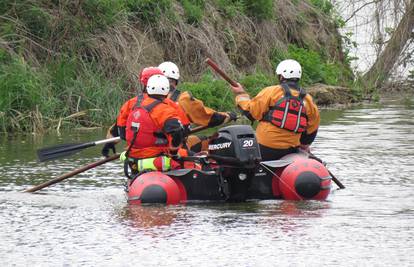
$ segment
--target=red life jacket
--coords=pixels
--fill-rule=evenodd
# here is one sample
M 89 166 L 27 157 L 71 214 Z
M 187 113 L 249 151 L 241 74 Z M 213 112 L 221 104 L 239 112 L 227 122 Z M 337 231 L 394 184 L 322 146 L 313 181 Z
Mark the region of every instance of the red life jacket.
M 281 85 L 284 91 L 284 96 L 279 100 L 275 104 L 264 116 L 262 120 L 270 122 L 274 125 L 280 128 L 288 130 L 296 133 L 300 133 L 305 131 L 308 123 L 308 119 L 306 113 L 306 108 L 304 104 L 303 100 L 307 93 L 299 87 L 299 95 L 300 96 L 296 97 L 291 94 L 289 86 L 286 83 L 282 83 Z
M 168 147 L 168 142 L 167 138 L 160 128 L 156 125 L 150 116 L 150 113 L 153 108 L 163 102 L 157 100 L 146 106 L 140 106 L 143 99 L 143 95 L 139 95 L 137 99 L 137 103 L 129 115 L 127 120 L 126 127 L 126 140 L 129 146 L 128 153 L 131 148 L 140 149 L 151 147 Z

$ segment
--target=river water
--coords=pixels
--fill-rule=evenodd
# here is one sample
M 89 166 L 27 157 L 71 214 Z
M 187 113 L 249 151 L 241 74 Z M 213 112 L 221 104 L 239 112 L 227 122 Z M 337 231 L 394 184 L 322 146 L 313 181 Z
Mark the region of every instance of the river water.
M 324 159 L 332 173 L 346 186 L 346 190 L 333 190 L 327 201 L 315 201 L 295 202 L 279 200 L 255 201 L 238 204 L 201 203 L 176 206 L 127 206 L 124 196 L 122 171 L 118 162 L 111 162 L 33 194 L 18 192 L 24 189 L 58 176 L 98 159 L 99 148 L 91 148 L 73 157 L 45 163 L 37 163 L 35 153 L 36 148 L 68 142 L 83 142 L 102 139 L 103 133 L 82 133 L 74 131 L 61 137 L 56 135 L 16 137 L 0 136 L 0 266 L 246 266 L 414 266 L 414 98 L 403 100 L 391 100 L 383 104 L 365 105 L 346 110 L 322 110 L 323 122 L 313 148 L 313 153 Z

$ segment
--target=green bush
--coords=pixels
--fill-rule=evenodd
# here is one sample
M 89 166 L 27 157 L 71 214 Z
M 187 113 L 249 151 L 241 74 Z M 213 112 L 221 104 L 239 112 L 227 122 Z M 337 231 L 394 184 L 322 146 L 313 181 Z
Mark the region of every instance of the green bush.
M 70 125 L 78 124 L 84 126 L 94 126 L 112 123 L 116 116 L 120 107 L 127 97 L 123 90 L 126 77 L 119 75 L 114 75 L 115 79 L 108 79 L 105 72 L 95 63 L 88 63 L 63 57 L 57 59 L 46 67 L 34 68 L 23 59 L 15 57 L 6 64 L 0 64 L 0 113 L 2 117 L 0 128 L 10 130 L 21 130 L 30 131 L 41 128 L 56 127 L 60 118 L 64 118 L 83 110 L 89 110 L 88 114 L 71 119 Z M 42 125 L 38 125 L 34 114 L 43 118 Z
M 81 2 L 82 4 L 82 9 L 88 19 L 90 23 L 90 31 L 94 31 L 97 29 L 104 29 L 109 26 L 113 25 L 122 18 L 126 18 L 126 5 L 124 1 L 118 0 L 86 0 Z
M 129 11 L 133 13 L 137 18 L 145 23 L 155 24 L 160 20 L 161 16 L 169 12 L 172 6 L 172 0 L 160 0 L 156 1 L 152 0 L 126 0 L 126 5 Z
M 244 4 L 243 0 L 215 0 L 216 3 L 219 11 L 223 13 L 226 17 L 231 18 L 235 17 L 238 13 L 243 13 L 244 11 Z
M 353 80 L 353 74 L 349 67 L 346 66 L 346 63 L 343 64 L 339 62 L 331 62 L 323 55 L 323 51 L 319 53 L 309 49 L 299 47 L 293 44 L 288 46 L 288 50 L 284 51 L 280 49 L 273 49 L 270 56 L 272 62 L 275 67 L 284 59 L 295 59 L 301 64 L 303 72 L 301 82 L 306 85 L 317 83 L 323 83 L 333 85 L 341 85 Z
M 244 4 L 244 9 L 246 14 L 252 17 L 254 17 L 260 20 L 262 20 L 271 19 L 273 15 L 273 7 L 274 1 L 272 0 L 243 0 Z
M 319 9 L 325 14 L 327 15 L 331 15 L 334 9 L 334 7 L 330 0 L 310 0 L 310 3 Z
M 181 85 L 181 90 L 186 91 L 190 91 L 193 96 L 203 101 L 205 105 L 219 111 L 231 110 L 235 109 L 234 101 L 232 99 L 232 94 L 230 91 L 229 85 L 223 80 L 215 80 L 211 74 L 205 74 L 198 83 L 186 82 Z
M 248 75 L 244 77 L 240 80 L 240 82 L 246 89 L 251 96 L 254 96 L 258 94 L 263 88 L 274 85 L 278 83 L 275 75 L 268 75 L 264 73 L 260 72 L 256 72 L 258 73 Z
M 203 17 L 204 11 L 204 7 L 205 3 L 204 0 L 180 0 L 181 3 L 184 9 L 186 18 L 187 18 L 187 23 L 195 25 L 199 25 L 201 22 Z

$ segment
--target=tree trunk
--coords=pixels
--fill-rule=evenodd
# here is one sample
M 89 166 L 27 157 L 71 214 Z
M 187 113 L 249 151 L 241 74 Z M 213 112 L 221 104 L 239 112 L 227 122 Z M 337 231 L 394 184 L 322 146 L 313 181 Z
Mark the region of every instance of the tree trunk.
M 377 59 L 373 65 L 363 77 L 362 80 L 366 87 L 372 89 L 381 87 L 388 78 L 402 51 L 405 45 L 412 35 L 412 31 L 414 27 L 414 0 L 411 0 L 407 6 L 406 11 L 401 20 L 384 49 Z

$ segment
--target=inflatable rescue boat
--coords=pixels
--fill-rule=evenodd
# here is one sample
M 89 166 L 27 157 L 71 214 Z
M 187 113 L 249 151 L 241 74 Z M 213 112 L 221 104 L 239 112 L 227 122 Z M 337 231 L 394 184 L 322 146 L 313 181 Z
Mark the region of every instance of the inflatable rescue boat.
M 128 202 L 132 204 L 155 203 L 178 204 L 196 200 L 213 201 L 223 201 L 238 202 L 253 199 L 325 200 L 330 192 L 332 178 L 324 165 L 320 162 L 303 153 L 290 154 L 279 160 L 269 161 L 262 161 L 259 147 L 252 127 L 245 125 L 235 125 L 222 128 L 210 139 L 208 156 L 198 156 L 185 158 L 184 160 L 196 162 L 197 168 L 172 170 L 167 172 L 159 172 L 153 171 L 142 173 L 127 181 L 125 190 Z

